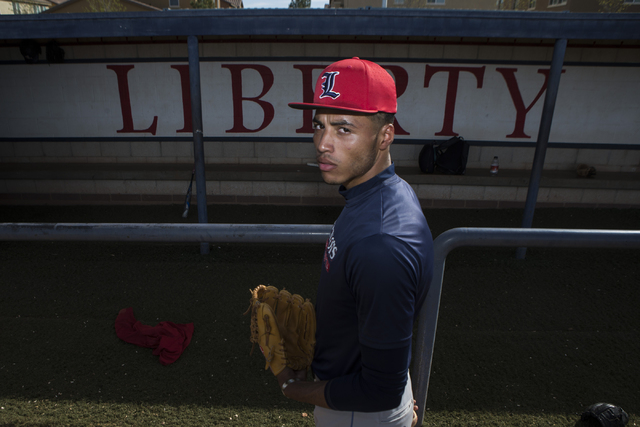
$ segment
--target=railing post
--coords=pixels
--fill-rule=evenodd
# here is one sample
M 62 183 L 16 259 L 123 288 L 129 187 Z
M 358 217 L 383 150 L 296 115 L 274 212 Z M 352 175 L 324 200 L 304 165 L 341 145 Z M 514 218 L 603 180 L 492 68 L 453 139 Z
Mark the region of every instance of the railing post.
M 420 409 L 418 412 L 418 426 L 422 425 L 426 404 L 430 375 L 432 361 L 435 344 L 435 340 L 442 289 L 444 270 L 447 253 L 442 250 L 434 251 L 434 269 L 432 282 L 426 298 L 418 317 L 418 324 L 416 346 L 413 352 L 415 356 L 412 368 L 412 388 L 415 400 Z
M 443 233 L 434 240 L 434 271 L 431 286 L 418 317 L 418 326 L 412 370 L 413 392 L 418 408 L 418 425 L 422 425 L 426 405 L 436 334 L 446 257 L 453 249 L 465 246 L 481 247 L 516 247 L 523 245 L 542 247 L 588 247 L 640 249 L 640 231 L 622 230 L 579 230 L 545 229 L 471 228 L 454 228 Z
M 197 36 L 188 36 L 188 43 L 189 69 L 192 121 L 194 152 L 194 162 L 196 182 L 197 196 L 198 223 L 204 224 L 208 222 L 207 213 L 206 188 L 206 181 L 204 165 L 203 131 L 202 120 L 202 110 L 200 76 L 200 69 L 198 41 Z M 211 245 L 207 242 L 200 242 L 200 254 L 209 254 Z
M 522 228 L 531 228 L 538 194 L 539 188 L 553 117 L 562 70 L 563 63 L 567 45 L 567 39 L 558 39 L 555 43 L 549 77 L 538 135 L 537 142 L 530 178 L 523 219 L 522 224 Z M 519 247 L 516 251 L 516 259 L 525 259 L 526 247 Z

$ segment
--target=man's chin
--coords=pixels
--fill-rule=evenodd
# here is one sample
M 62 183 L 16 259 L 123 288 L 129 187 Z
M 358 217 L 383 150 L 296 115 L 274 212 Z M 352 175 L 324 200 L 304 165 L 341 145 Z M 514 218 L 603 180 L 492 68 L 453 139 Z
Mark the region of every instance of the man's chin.
M 326 172 L 321 172 L 321 175 L 325 183 L 331 185 L 338 185 L 342 184 L 341 180 L 330 174 L 332 173 Z

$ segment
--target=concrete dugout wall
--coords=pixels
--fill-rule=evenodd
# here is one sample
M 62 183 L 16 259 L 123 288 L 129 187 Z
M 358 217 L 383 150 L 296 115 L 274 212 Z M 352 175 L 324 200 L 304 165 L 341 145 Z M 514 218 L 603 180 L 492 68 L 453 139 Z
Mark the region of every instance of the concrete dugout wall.
M 384 64 L 399 83 L 398 135 L 391 154 L 400 174 L 413 185 L 425 207 L 518 207 L 524 205 L 544 96 L 545 78 L 553 51 L 553 41 L 496 39 L 343 37 L 203 37 L 199 39 L 208 202 L 217 203 L 269 203 L 340 204 L 337 189 L 322 183 L 316 169 L 306 165 L 316 160 L 310 138 L 310 117 L 285 105 L 308 97 L 323 65 L 342 58 L 358 56 Z M 193 150 L 188 113 L 188 70 L 186 37 L 152 37 L 146 38 L 58 39 L 65 52 L 64 64 L 47 64 L 43 53 L 38 64 L 26 64 L 15 41 L 0 45 L 0 123 L 4 133 L 0 137 L 0 202 L 5 203 L 182 203 L 193 163 Z M 537 206 L 639 206 L 640 126 L 640 44 L 636 41 L 574 41 L 568 46 Z M 423 145 L 444 141 L 457 133 L 471 143 L 466 176 L 421 175 L 416 162 Z M 577 178 L 575 170 L 580 163 L 596 167 L 598 174 L 592 179 Z M 500 173 L 495 178 L 487 172 L 494 155 L 500 158 Z

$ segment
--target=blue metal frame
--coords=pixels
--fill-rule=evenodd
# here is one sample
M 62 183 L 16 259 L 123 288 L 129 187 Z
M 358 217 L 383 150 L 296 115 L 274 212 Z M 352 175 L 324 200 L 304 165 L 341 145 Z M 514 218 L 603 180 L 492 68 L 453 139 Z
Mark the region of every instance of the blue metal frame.
M 195 160 L 199 221 L 206 223 L 206 207 L 204 167 L 204 155 L 201 151 L 202 141 L 201 117 L 198 37 L 207 36 L 269 37 L 288 36 L 290 40 L 305 41 L 304 36 L 327 36 L 327 42 L 332 42 L 331 37 L 343 38 L 351 36 L 365 40 L 372 38 L 395 40 L 402 37 L 406 41 L 429 37 L 491 38 L 555 40 L 554 52 L 528 192 L 522 226 L 526 228 L 531 227 L 545 156 L 564 56 L 569 39 L 594 40 L 640 40 L 640 14 L 620 14 L 568 13 L 410 9 L 386 9 L 286 9 L 192 10 L 149 12 L 74 14 L 47 14 L 0 17 L 0 40 L 49 38 L 130 37 L 188 36 L 191 93 L 193 106 Z M 517 253 L 518 259 L 523 259 L 527 248 L 520 248 Z M 208 253 L 208 248 L 202 247 L 202 253 Z
M 616 230 L 518 229 L 510 228 L 454 228 L 443 233 L 434 240 L 434 277 L 424 305 L 419 315 L 416 348 L 413 353 L 421 356 L 415 360 L 414 369 L 412 376 L 414 384 L 414 397 L 420 409 L 418 413 L 419 418 L 418 425 L 422 425 L 426 404 L 436 332 L 443 281 L 446 257 L 454 249 L 465 246 L 484 247 L 516 247 L 520 246 L 566 248 L 640 248 L 640 231 Z
M 629 40 L 640 40 L 640 14 L 555 13 L 539 12 L 487 11 L 377 8 L 373 9 L 312 9 L 302 10 L 290 9 L 192 10 L 145 12 L 74 14 L 48 14 L 0 16 L 0 40 L 23 39 L 119 37 L 195 36 L 292 36 L 421 37 L 442 37 L 532 39 Z
M 532 167 L 522 223 L 522 228 L 531 228 L 544 164 L 554 112 L 561 77 L 564 58 L 566 51 L 567 43 L 567 39 L 559 39 L 555 43 L 549 77 L 537 139 L 537 143 Z M 521 247 L 517 249 L 516 256 L 517 259 L 525 259 L 526 247 Z
M 204 152 L 203 129 L 200 75 L 199 48 L 198 40 L 196 36 L 188 36 L 188 43 L 190 90 L 192 117 L 193 140 L 194 148 L 194 166 L 196 181 L 196 186 L 198 218 L 198 222 L 202 224 L 208 222 L 206 196 L 205 157 Z M 210 253 L 210 247 L 208 242 L 201 242 L 200 247 L 200 253 L 204 255 Z
M 200 242 L 220 243 L 233 242 L 258 243 L 311 243 L 324 244 L 331 231 L 332 225 L 254 224 L 178 224 L 172 223 L 162 224 L 113 223 L 0 223 L 0 241 L 109 241 L 132 242 Z

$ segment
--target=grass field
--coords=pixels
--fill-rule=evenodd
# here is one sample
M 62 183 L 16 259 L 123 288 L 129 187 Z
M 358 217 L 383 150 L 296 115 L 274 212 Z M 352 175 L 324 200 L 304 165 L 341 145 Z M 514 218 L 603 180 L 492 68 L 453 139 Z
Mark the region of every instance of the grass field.
M 248 316 L 243 315 L 249 303 L 249 289 L 263 282 L 314 298 L 323 245 L 211 244 L 211 255 L 199 255 L 199 244 L 40 242 L 0 242 L 0 426 L 313 426 L 313 407 L 284 399 L 258 350 L 250 355 Z M 526 261 L 515 261 L 513 248 L 465 248 L 452 251 L 448 259 L 424 426 L 576 426 L 585 406 L 602 401 L 621 405 L 630 415 L 629 426 L 640 424 L 640 250 L 563 249 L 529 248 Z M 180 206 L 110 207 L 5 207 L 0 207 L 0 222 L 183 222 Z M 151 350 L 122 342 L 115 334 L 114 321 L 120 309 L 131 306 L 139 321 L 153 326 L 160 321 L 195 324 L 194 339 L 176 363 L 163 367 Z M 221 223 L 332 223 L 340 208 L 244 206 L 209 206 L 209 221 Z M 534 221 L 535 228 L 640 229 L 640 210 L 538 209 Z M 455 227 L 518 227 L 523 213 L 517 210 L 425 210 L 434 236 Z M 196 222 L 194 211 L 187 221 Z

